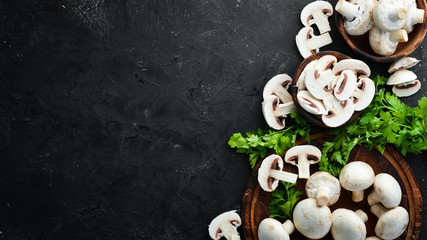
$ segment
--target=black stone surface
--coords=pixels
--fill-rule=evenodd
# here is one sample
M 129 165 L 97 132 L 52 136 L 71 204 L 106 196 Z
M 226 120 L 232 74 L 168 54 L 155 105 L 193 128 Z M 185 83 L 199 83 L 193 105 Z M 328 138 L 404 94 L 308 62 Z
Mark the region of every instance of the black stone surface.
M 309 1 L 273 0 L 234 0 L 228 1 L 196 0 L 1 0 L 0 6 L 0 239 L 208 239 L 207 226 L 213 218 L 224 211 L 240 209 L 242 196 L 250 170 L 246 156 L 238 154 L 227 146 L 228 138 L 235 132 L 266 127 L 261 112 L 261 92 L 266 81 L 278 73 L 292 74 L 302 59 L 297 52 L 294 38 L 301 26 L 298 14 Z M 412 107 L 421 96 L 427 96 L 426 41 L 412 55 L 422 61 L 414 70 L 423 84 L 421 91 L 404 101 Z M 423 195 L 427 197 L 427 153 L 407 156 L 407 160 L 414 170 Z M 331 35 L 335 42 L 324 50 L 337 50 L 356 58 L 333 27 Z M 384 74 L 388 64 L 369 63 L 374 74 Z M 425 222 L 419 239 L 425 239 L 427 226 Z

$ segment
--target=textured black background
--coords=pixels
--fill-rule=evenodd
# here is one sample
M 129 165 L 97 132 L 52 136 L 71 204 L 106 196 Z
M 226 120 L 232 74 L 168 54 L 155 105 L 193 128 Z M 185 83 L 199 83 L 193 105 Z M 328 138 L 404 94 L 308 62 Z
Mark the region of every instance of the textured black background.
M 240 209 L 242 196 L 250 170 L 246 156 L 238 154 L 226 145 L 231 133 L 266 127 L 261 112 L 261 92 L 266 81 L 278 73 L 292 74 L 302 59 L 297 52 L 294 38 L 300 27 L 299 13 L 309 1 L 273 0 L 33 0 L 0 0 L 0 239 L 208 239 L 207 226 L 216 215 L 232 209 Z M 426 41 L 412 55 L 423 61 L 414 70 L 423 84 L 421 91 L 404 101 L 413 107 L 420 97 L 427 95 L 426 70 Z M 427 197 L 426 153 L 418 156 L 409 155 L 407 159 L 418 179 L 423 195 Z M 354 57 L 334 28 L 331 34 L 335 42 L 324 50 L 337 50 Z M 388 64 L 369 63 L 374 74 L 384 74 Z M 422 240 L 427 232 L 427 224 L 423 224 Z

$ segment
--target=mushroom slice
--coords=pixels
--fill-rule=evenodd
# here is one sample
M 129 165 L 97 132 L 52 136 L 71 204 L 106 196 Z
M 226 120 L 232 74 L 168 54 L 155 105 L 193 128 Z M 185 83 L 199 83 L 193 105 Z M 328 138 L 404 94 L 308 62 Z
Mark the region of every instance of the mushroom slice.
M 367 231 L 366 228 L 365 223 L 368 219 L 367 215 L 362 210 L 358 210 L 355 212 L 344 208 L 340 208 L 335 210 L 332 214 L 332 222 L 331 233 L 334 240 L 361 240 L 366 238 Z
M 277 188 L 279 180 L 292 183 L 296 183 L 298 176 L 297 174 L 282 171 L 283 167 L 283 162 L 282 158 L 278 155 L 273 154 L 264 159 L 258 171 L 258 181 L 260 185 L 263 190 L 269 192 L 273 191 Z
M 406 229 L 408 225 L 409 221 L 409 215 L 406 209 L 399 206 L 392 209 L 388 209 L 380 204 L 376 204 L 371 207 L 371 212 L 379 218 L 379 219 L 376 225 L 375 230 L 376 235 L 382 239 L 389 240 L 398 238 Z
M 375 236 L 372 236 L 365 239 L 366 240 L 381 240 L 381 239 Z
M 370 30 L 369 35 L 369 42 L 371 47 L 374 52 L 380 55 L 386 56 L 391 55 L 395 52 L 399 42 L 407 42 L 408 40 L 408 35 L 406 31 L 404 30 L 397 30 L 393 32 L 389 32 L 383 31 L 375 26 Z
M 296 41 L 297 47 L 299 51 L 303 58 L 305 58 L 318 52 L 320 48 L 329 44 L 332 43 L 332 40 L 329 34 L 330 33 L 325 33 L 318 36 L 315 36 L 311 27 L 303 27 L 299 32 L 296 37 Z
M 407 18 L 405 23 L 403 27 L 403 29 L 409 33 L 413 31 L 414 27 L 414 25 L 425 22 L 424 21 L 424 17 L 425 11 L 424 9 L 419 9 L 415 0 L 406 0 L 407 5 L 406 6 L 409 12 L 408 14 L 408 18 Z
M 357 82 L 357 86 L 355 90 L 352 95 L 354 104 L 354 110 L 356 111 L 360 111 L 366 108 L 372 101 L 375 95 L 375 85 L 373 81 L 369 78 L 362 78 Z
M 298 92 L 297 97 L 298 102 L 303 109 L 312 114 L 317 115 L 322 115 L 326 113 L 326 110 L 324 105 L 323 102 L 313 97 L 308 91 L 304 90 Z
M 407 97 L 412 95 L 419 91 L 421 87 L 421 83 L 419 80 L 416 80 L 409 82 L 393 86 L 392 91 L 396 96 L 401 97 Z
M 306 183 L 306 192 L 308 197 L 316 199 L 318 206 L 330 206 L 334 204 L 338 201 L 340 194 L 341 187 L 338 179 L 326 172 L 318 171 L 309 177 Z
M 301 201 L 295 206 L 293 214 L 293 218 L 295 227 L 298 231 L 306 237 L 310 239 L 320 239 L 324 237 L 329 231 L 331 227 L 332 223 L 332 215 L 329 207 L 325 206 L 319 207 L 316 202 L 316 199 L 308 198 Z
M 323 114 L 322 116 L 322 120 L 323 122 L 326 126 L 334 128 L 342 125 L 348 121 L 350 119 L 354 112 L 354 104 L 352 100 L 338 101 L 332 94 L 324 99 L 323 98 L 323 102 L 327 111 L 327 114 Z
M 377 4 L 373 12 L 373 19 L 375 24 L 377 28 L 381 29 L 382 31 L 391 32 L 397 31 L 403 27 L 405 23 L 408 16 L 408 11 L 407 7 L 402 4 L 406 1 L 396 0 L 380 0 Z
M 340 183 L 343 188 L 347 190 L 352 191 L 352 198 L 354 202 L 361 202 L 364 197 L 364 190 L 370 187 L 373 183 L 375 178 L 375 174 L 371 166 L 364 162 L 358 161 L 353 161 L 344 166 L 340 173 L 339 178 Z
M 417 58 L 409 57 L 406 57 L 402 58 L 393 63 L 388 70 L 388 73 L 393 73 L 399 70 L 406 69 L 410 68 L 418 64 L 419 60 L 415 59 Z
M 221 239 L 219 238 L 224 237 L 228 240 L 240 240 L 240 237 L 238 231 L 237 233 L 237 229 L 241 224 L 241 220 L 240 216 L 236 213 L 236 210 L 232 210 L 221 214 L 212 220 L 208 227 L 209 235 L 212 239 Z
M 405 83 L 413 81 L 417 79 L 417 77 L 412 71 L 404 69 L 403 69 L 395 72 L 391 75 L 386 83 L 388 85 L 396 85 Z
M 292 102 L 292 97 L 287 90 L 289 86 L 292 82 L 292 78 L 289 75 L 285 74 L 280 74 L 275 76 L 267 82 L 264 88 L 263 93 L 263 100 L 267 99 L 270 95 L 276 95 L 283 103 Z
M 325 71 L 329 70 L 332 66 L 338 62 L 337 58 L 335 56 L 331 55 L 325 55 L 320 58 L 319 58 L 318 62 L 315 67 L 318 70 L 322 72 Z
M 369 194 L 367 199 L 370 206 L 371 206 L 377 203 L 382 203 L 385 207 L 389 208 L 393 208 L 399 205 L 401 201 L 402 193 L 400 186 L 396 179 L 390 175 L 386 173 L 383 173 L 376 175 L 374 182 L 374 190 Z
M 352 95 L 356 88 L 357 84 L 357 77 L 353 71 L 349 70 L 343 70 L 334 88 L 334 94 L 337 99 L 343 101 L 349 99 Z
M 358 76 L 363 77 L 369 77 L 371 73 L 371 71 L 368 65 L 362 61 L 361 60 L 353 59 L 344 59 L 335 64 L 335 65 L 332 69 L 333 74 L 338 75 L 340 75 L 342 71 L 346 70 L 350 70 L 356 73 Z
M 345 0 L 339 0 L 335 7 L 335 10 L 344 16 L 345 20 L 344 23 L 344 27 L 346 31 L 349 35 L 357 36 L 362 35 L 367 32 L 372 28 L 374 24 L 372 18 L 373 11 L 376 5 L 376 0 L 363 0 L 355 1 L 351 3 Z
M 320 34 L 323 34 L 327 32 L 331 31 L 330 25 L 329 24 L 328 17 L 332 15 L 333 13 L 333 9 L 332 5 L 328 2 L 324 1 L 315 1 L 311 3 L 307 5 L 306 5 L 302 11 L 300 16 L 302 24 L 307 27 L 316 24 L 319 30 Z
M 279 103 L 279 99 L 276 95 L 271 95 L 265 99 L 262 104 L 262 109 L 264 117 L 267 123 L 270 127 L 274 129 L 279 130 L 283 129 L 285 126 L 285 118 L 291 111 L 295 110 L 295 106 L 293 102 L 294 101 L 290 102 L 281 104 Z
M 298 166 L 298 174 L 299 178 L 306 179 L 310 178 L 310 164 L 314 164 L 319 162 L 321 157 L 321 151 L 317 147 L 310 145 L 298 145 L 300 146 L 295 146 L 291 148 L 286 152 L 285 157 L 285 162 L 294 165 Z
M 325 71 L 320 71 L 317 69 L 312 69 L 307 72 L 305 80 L 305 84 L 307 89 L 313 96 L 314 97 L 321 100 L 328 96 L 332 94 L 332 89 L 330 89 L 330 83 L 336 80 L 336 76 L 332 73 L 331 69 L 329 69 Z
M 305 66 L 305 67 L 299 76 L 297 81 L 296 84 L 298 91 L 306 89 L 305 80 L 306 75 L 309 70 L 315 68 L 316 64 L 317 64 L 318 60 L 313 60 Z
M 258 236 L 259 240 L 290 240 L 289 234 L 290 235 L 295 229 L 294 224 L 289 220 L 288 220 L 284 223 L 283 224 L 276 220 L 272 218 L 267 218 L 263 220 L 262 220 L 258 227 Z

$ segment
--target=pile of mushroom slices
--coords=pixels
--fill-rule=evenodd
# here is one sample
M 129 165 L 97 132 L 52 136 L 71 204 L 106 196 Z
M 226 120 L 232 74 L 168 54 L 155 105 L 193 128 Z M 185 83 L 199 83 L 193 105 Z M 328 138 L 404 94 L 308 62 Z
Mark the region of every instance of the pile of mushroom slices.
M 418 8 L 416 0 L 352 0 L 348 1 L 344 0 L 339 0 L 334 9 L 344 17 L 344 28 L 349 35 L 357 36 L 365 34 L 369 31 L 369 40 L 371 47 L 375 53 L 385 56 L 391 55 L 395 52 L 399 42 L 407 42 L 409 33 L 413 31 L 415 25 L 424 22 L 424 10 Z
M 305 58 L 318 52 L 320 48 L 329 44 L 332 43 L 332 39 L 329 34 L 331 28 L 328 19 L 333 13 L 333 9 L 332 5 L 328 2 L 324 1 L 314 1 L 304 7 L 301 13 L 300 18 L 302 23 L 305 27 L 300 30 L 296 37 L 296 44 L 299 51 L 301 55 Z M 316 36 L 312 27 L 312 25 L 316 25 L 319 31 L 320 35 Z
M 396 96 L 401 97 L 407 97 L 412 95 L 419 91 L 421 87 L 421 81 L 417 80 L 417 76 L 411 71 L 406 69 L 413 67 L 420 61 L 416 59 L 411 57 L 406 57 L 397 61 L 391 65 L 388 71 L 390 73 L 392 73 L 386 84 L 393 86 L 392 91 Z
M 360 111 L 366 108 L 371 102 L 375 94 L 375 83 L 369 78 L 371 71 L 368 65 L 361 60 L 353 59 L 345 59 L 338 62 L 336 57 L 331 55 L 325 55 L 319 59 L 310 62 L 302 71 L 296 83 L 298 90 L 297 98 L 300 106 L 306 111 L 321 118 L 324 124 L 329 127 L 337 127 L 342 125 L 348 121 L 355 111 Z

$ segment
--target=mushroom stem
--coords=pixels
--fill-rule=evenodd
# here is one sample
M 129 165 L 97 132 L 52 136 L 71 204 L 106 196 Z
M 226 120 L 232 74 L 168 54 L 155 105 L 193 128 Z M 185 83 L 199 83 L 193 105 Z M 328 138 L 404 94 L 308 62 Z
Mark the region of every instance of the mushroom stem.
M 359 209 L 360 210 L 356 210 L 355 212 L 363 222 L 367 222 L 368 220 L 368 215 L 363 211 Z
M 408 40 L 408 35 L 406 31 L 401 29 L 390 33 L 389 38 L 392 42 L 407 42 Z
M 339 1 L 336 5 L 335 10 L 341 14 L 347 19 L 345 20 L 351 21 L 355 18 L 359 8 L 357 5 L 352 4 L 347 1 L 343 0 L 339 0 Z
M 220 226 L 221 231 L 226 239 L 236 240 L 240 240 L 240 237 L 238 232 L 237 231 L 237 230 L 231 222 L 226 222 L 221 225 Z
M 283 226 L 285 230 L 288 234 L 289 235 L 290 235 L 294 232 L 295 228 L 294 224 L 289 219 L 284 222 L 286 223 L 283 223 Z
M 385 213 L 389 210 L 390 209 L 388 209 L 381 204 L 379 203 L 378 203 L 371 206 L 370 210 L 375 216 L 379 218 Z
M 416 24 L 423 23 L 424 21 L 424 16 L 425 10 L 421 9 L 415 9 L 413 13 L 410 13 L 414 15 L 414 17 Z
M 308 160 L 307 155 L 303 155 L 305 156 L 300 156 L 300 158 L 298 158 L 298 174 L 299 178 L 304 179 L 308 179 L 310 176 L 310 164 Z
M 286 116 L 292 111 L 296 109 L 295 105 L 294 105 L 293 101 L 287 103 L 281 104 L 280 103 L 274 111 L 274 115 L 277 116 Z
M 390 20 L 394 22 L 397 21 L 406 19 L 408 16 L 408 10 L 405 8 L 401 8 L 394 9 L 390 12 L 389 17 Z
M 272 92 L 283 102 L 293 102 L 292 97 L 289 93 L 284 87 L 281 87 L 276 89 Z
M 278 180 L 279 180 L 291 183 L 296 183 L 298 176 L 298 175 L 292 173 L 276 170 L 271 170 L 270 175 L 270 177 L 272 177 Z
M 328 16 L 323 13 L 322 9 L 317 10 L 319 11 L 315 11 L 311 14 L 313 14 L 314 23 L 315 22 L 318 28 L 320 33 L 325 33 L 331 31 L 330 24 L 329 26 Z
M 311 49 L 318 49 L 331 43 L 332 43 L 332 40 L 328 32 L 324 34 L 316 36 L 313 36 L 309 39 L 308 39 L 306 43 L 308 48 Z
M 364 190 L 360 190 L 362 191 L 353 191 L 352 194 L 352 200 L 355 202 L 361 202 L 363 200 L 364 196 Z
M 377 194 L 375 190 L 375 189 L 368 195 L 367 200 L 369 205 L 371 206 L 377 204 L 379 202 Z
M 317 205 L 321 207 L 322 206 L 326 206 L 329 201 L 329 198 L 330 188 L 326 186 L 320 186 L 317 191 L 316 199 L 317 201 Z

